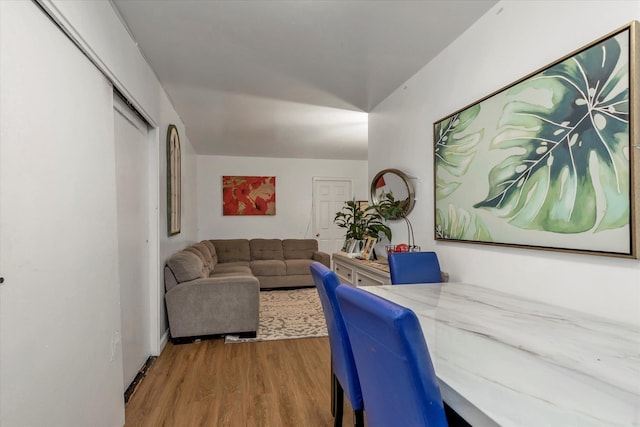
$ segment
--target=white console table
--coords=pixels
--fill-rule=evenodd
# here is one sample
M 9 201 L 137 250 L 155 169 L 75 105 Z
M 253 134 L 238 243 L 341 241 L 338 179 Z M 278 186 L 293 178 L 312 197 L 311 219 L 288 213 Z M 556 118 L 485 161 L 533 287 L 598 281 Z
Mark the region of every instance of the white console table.
M 333 253 L 333 270 L 339 278 L 342 283 L 346 283 L 357 286 L 369 286 L 390 285 L 390 280 L 389 267 L 385 257 L 379 257 L 379 261 L 369 261 L 352 258 L 343 253 Z

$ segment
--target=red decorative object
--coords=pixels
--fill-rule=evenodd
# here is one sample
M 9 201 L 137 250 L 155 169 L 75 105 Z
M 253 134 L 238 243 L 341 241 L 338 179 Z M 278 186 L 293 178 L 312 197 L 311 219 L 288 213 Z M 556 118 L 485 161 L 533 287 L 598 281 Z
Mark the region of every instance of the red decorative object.
M 394 252 L 408 252 L 409 250 L 409 246 L 406 244 L 402 243 L 395 246 L 394 250 L 396 251 Z
M 276 180 L 275 176 L 223 176 L 223 215 L 275 215 L 276 211 L 276 195 L 275 190 Z

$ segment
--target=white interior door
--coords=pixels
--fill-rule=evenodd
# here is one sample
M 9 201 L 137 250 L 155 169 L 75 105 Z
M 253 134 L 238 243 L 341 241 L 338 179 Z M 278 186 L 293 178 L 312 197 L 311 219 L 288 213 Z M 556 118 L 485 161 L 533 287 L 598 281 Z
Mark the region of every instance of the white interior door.
M 149 240 L 148 147 L 149 143 L 147 125 L 140 119 L 114 94 L 114 130 L 116 161 L 116 181 L 118 220 L 118 241 L 121 311 L 123 363 L 123 377 L 125 389 L 129 386 L 150 354 L 150 319 Z
M 341 210 L 345 201 L 353 199 L 353 184 L 351 179 L 341 178 L 313 178 L 313 232 L 318 241 L 319 249 L 330 254 L 340 250 L 344 242 L 345 230 L 336 226 L 333 220 L 336 212 Z

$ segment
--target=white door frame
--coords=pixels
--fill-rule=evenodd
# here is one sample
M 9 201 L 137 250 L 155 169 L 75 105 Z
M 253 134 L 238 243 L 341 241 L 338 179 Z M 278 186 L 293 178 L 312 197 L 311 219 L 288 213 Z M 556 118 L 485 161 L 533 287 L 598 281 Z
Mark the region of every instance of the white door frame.
M 150 348 L 150 355 L 159 356 L 163 346 L 162 335 L 160 328 L 162 312 L 162 304 L 164 304 L 164 289 L 163 276 L 161 275 L 162 263 L 160 259 L 160 186 L 160 161 L 158 144 L 160 140 L 160 132 L 158 127 L 149 128 L 148 136 L 150 141 L 148 145 L 149 151 L 148 157 L 149 179 L 148 199 L 149 217 L 149 276 L 150 284 L 149 288 L 150 318 L 149 324 Z

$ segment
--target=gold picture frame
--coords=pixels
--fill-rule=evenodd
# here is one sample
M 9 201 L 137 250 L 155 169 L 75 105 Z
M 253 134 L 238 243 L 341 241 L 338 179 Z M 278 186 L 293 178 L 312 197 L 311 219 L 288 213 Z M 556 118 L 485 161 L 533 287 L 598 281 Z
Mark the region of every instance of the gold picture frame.
M 374 247 L 377 241 L 377 239 L 376 238 L 367 236 L 365 242 L 361 255 L 361 257 L 367 260 L 370 260 L 372 256 Z
M 178 131 L 175 125 L 172 124 L 168 126 L 166 145 L 167 145 L 167 212 L 168 236 L 179 234 L 181 230 L 181 152 L 180 141 Z

